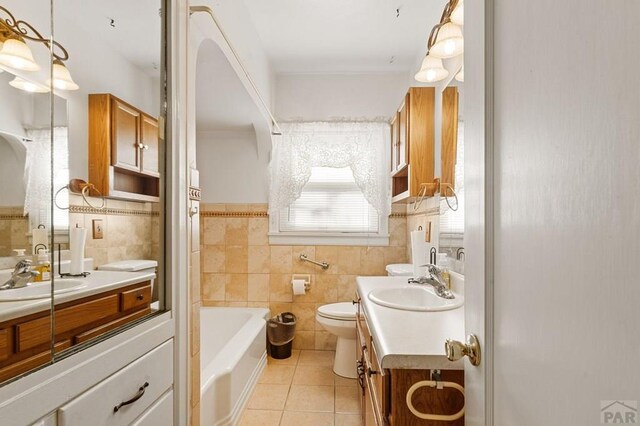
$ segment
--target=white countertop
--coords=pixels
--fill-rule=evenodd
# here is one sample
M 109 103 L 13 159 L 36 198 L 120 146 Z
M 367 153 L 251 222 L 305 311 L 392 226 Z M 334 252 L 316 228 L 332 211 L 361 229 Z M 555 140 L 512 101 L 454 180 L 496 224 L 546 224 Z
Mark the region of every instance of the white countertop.
M 454 362 L 448 361 L 445 355 L 444 344 L 447 338 L 464 341 L 465 332 L 464 321 L 464 306 L 452 310 L 436 312 L 421 312 L 401 310 L 380 306 L 368 299 L 367 294 L 377 288 L 387 288 L 407 285 L 407 277 L 357 277 L 357 291 L 373 338 L 381 368 L 386 369 L 464 369 L 462 360 Z M 454 292 L 463 290 L 454 286 Z
M 152 272 L 128 272 L 106 271 L 93 271 L 85 278 L 76 278 L 86 283 L 85 286 L 77 290 L 55 295 L 55 303 L 56 305 L 112 290 L 156 278 L 156 274 Z M 43 299 L 16 301 L 0 301 L 0 322 L 48 310 L 51 306 L 50 298 L 43 298 Z M 60 280 L 64 280 L 64 278 L 55 278 L 54 282 Z

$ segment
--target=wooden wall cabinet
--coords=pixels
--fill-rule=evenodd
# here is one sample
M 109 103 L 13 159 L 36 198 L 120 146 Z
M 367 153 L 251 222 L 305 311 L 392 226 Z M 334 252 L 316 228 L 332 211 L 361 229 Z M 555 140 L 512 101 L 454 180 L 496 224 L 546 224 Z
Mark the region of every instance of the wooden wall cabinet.
M 392 121 L 392 202 L 406 202 L 419 195 L 421 184 L 433 182 L 435 169 L 434 152 L 435 125 L 434 120 L 435 104 L 435 87 L 411 87 L 406 95 L 396 115 L 397 125 Z M 434 195 L 432 191 L 426 195 Z M 395 137 L 393 132 L 398 133 Z
M 441 144 L 441 192 L 444 196 L 448 185 L 455 190 L 455 167 L 457 159 L 458 119 L 458 111 L 459 99 L 458 88 L 454 86 L 446 87 L 442 94 L 442 121 Z M 452 196 L 450 191 L 445 194 Z
M 357 331 L 357 355 L 358 377 L 361 393 L 361 422 L 363 426 L 437 426 L 445 422 L 423 420 L 412 414 L 406 403 L 406 396 L 409 389 L 414 383 L 424 380 L 431 380 L 431 370 L 383 369 L 379 366 L 375 344 L 368 326 L 366 317 L 361 309 L 359 302 L 356 325 Z M 422 387 L 413 394 L 412 402 L 415 408 L 424 413 L 445 414 L 452 414 L 458 412 L 464 405 L 464 396 L 454 389 L 435 389 Z M 455 382 L 464 386 L 464 370 L 440 370 L 442 380 Z M 446 424 L 456 426 L 464 426 L 464 416 L 456 421 L 446 422 Z
M 159 201 L 160 175 L 160 144 L 158 120 L 110 94 L 89 94 L 89 181 L 95 185 L 98 192 L 107 197 L 154 202 Z

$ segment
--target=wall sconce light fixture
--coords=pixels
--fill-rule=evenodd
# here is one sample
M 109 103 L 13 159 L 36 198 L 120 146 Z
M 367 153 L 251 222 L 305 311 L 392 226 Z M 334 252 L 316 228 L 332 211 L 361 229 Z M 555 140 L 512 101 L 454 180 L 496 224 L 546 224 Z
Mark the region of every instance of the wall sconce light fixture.
M 49 49 L 53 58 L 52 68 L 52 78 L 47 81 L 47 92 L 52 87 L 61 90 L 76 90 L 80 87 L 74 82 L 69 71 L 64 64 L 69 58 L 68 52 L 60 43 L 43 37 L 37 29 L 27 22 L 22 20 L 18 20 L 5 8 L 0 5 L 0 12 L 7 16 L 0 19 L 0 65 L 4 67 L 6 71 L 14 70 L 31 72 L 41 70 L 40 66 L 35 60 L 27 41 L 43 44 Z M 33 92 L 42 92 L 44 86 L 29 82 L 23 78 L 17 76 L 10 84 L 14 87 Z

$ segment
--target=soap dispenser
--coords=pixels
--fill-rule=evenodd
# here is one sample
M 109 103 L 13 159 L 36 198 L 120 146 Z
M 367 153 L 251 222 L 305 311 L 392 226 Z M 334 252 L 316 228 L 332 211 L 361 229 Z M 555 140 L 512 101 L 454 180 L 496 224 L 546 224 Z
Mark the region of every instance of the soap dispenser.
M 37 257 L 37 261 L 36 265 L 33 269 L 39 273 L 34 279 L 35 282 L 47 281 L 51 280 L 51 263 L 49 259 L 49 252 L 46 248 L 38 251 Z

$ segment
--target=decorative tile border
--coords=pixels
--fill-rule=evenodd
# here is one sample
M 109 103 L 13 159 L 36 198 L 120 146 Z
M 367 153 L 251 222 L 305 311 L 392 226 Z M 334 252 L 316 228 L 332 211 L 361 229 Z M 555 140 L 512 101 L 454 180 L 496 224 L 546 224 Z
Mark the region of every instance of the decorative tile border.
M 405 214 L 406 217 L 419 216 L 427 216 L 438 215 L 440 214 L 440 210 L 437 206 L 433 208 L 427 209 L 425 210 L 413 211 L 406 213 Z
M 0 220 L 18 220 L 22 219 L 27 220 L 29 215 L 25 216 L 18 214 L 0 214 Z
M 200 214 L 201 217 L 214 217 L 237 218 L 249 218 L 268 217 L 268 213 L 265 211 L 258 211 L 254 212 L 248 211 L 201 211 Z
M 191 186 L 190 186 L 188 190 L 189 195 L 189 199 L 195 201 L 200 201 L 201 199 L 201 189 L 197 187 Z
M 80 206 L 72 205 L 68 208 L 70 213 L 87 214 L 103 215 L 136 216 L 146 216 L 150 217 L 159 216 L 159 212 L 155 211 L 136 210 L 128 209 L 119 209 L 109 208 L 99 209 L 87 206 Z

